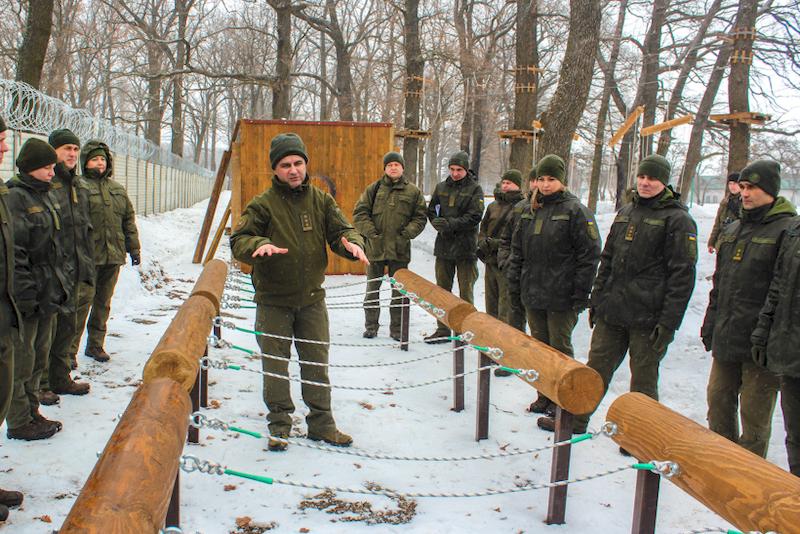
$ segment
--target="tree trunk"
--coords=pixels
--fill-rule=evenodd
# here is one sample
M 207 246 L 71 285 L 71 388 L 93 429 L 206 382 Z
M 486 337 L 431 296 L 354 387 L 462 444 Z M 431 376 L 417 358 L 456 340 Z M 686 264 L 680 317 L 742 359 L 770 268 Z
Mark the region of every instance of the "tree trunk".
M 156 43 L 148 42 L 146 46 L 148 62 L 148 70 L 152 77 L 148 78 L 147 83 L 148 89 L 147 98 L 145 138 L 157 146 L 160 146 L 161 138 L 161 123 L 163 115 L 163 107 L 161 103 L 161 79 L 155 76 L 160 70 L 161 66 L 160 55 L 160 51 Z
M 649 28 L 644 43 L 644 52 L 641 78 L 637 92 L 639 97 L 633 107 L 644 105 L 645 109 L 642 115 L 642 127 L 654 125 L 658 103 L 658 79 L 662 29 L 666 22 L 666 13 L 671 0 L 655 0 Z M 652 152 L 652 136 L 641 137 L 642 153 L 648 155 Z
M 601 16 L 601 0 L 570 0 L 570 14 L 569 31 L 566 50 L 559 74 L 559 82 L 548 109 L 542 116 L 543 133 L 539 154 L 556 154 L 568 161 L 572 140 L 587 101 L 594 69 L 596 51 L 599 45 Z
M 328 90 L 326 85 L 320 82 L 320 121 L 329 121 L 331 116 L 331 105 L 328 96 Z M 322 79 L 327 79 L 327 64 L 328 52 L 326 34 L 320 30 L 320 41 L 319 45 L 320 55 L 320 75 Z
M 516 59 L 514 115 L 512 129 L 519 130 L 533 130 L 533 122 L 536 118 L 538 98 L 538 72 L 529 71 L 528 67 L 538 67 L 539 60 L 537 32 L 538 19 L 537 14 L 537 0 L 520 0 L 517 2 L 515 55 Z M 524 173 L 533 166 L 533 142 L 520 138 L 513 138 L 511 142 L 511 147 L 509 161 L 510 168 L 518 169 Z M 532 86 L 537 87 L 533 91 L 522 88 Z
M 424 73 L 424 60 L 422 54 L 419 33 L 419 0 L 405 0 L 404 17 L 404 42 L 406 66 L 406 73 L 404 103 L 404 128 L 408 130 L 421 130 L 420 114 L 421 97 L 424 87 L 423 79 Z M 415 137 L 405 137 L 403 144 L 403 156 L 406 163 L 405 168 L 405 175 L 407 179 L 422 189 L 423 185 L 416 172 L 420 165 L 418 158 L 420 139 Z
M 180 74 L 173 77 L 172 82 L 173 97 L 172 110 L 172 121 L 171 125 L 172 131 L 171 149 L 172 153 L 182 157 L 184 153 L 184 145 L 185 127 L 183 107 L 184 96 L 183 81 L 183 75 Z M 175 10 L 177 14 L 178 37 L 177 46 L 175 67 L 178 72 L 185 68 L 187 48 L 185 42 L 188 13 L 189 8 L 185 0 L 175 0 Z
M 488 81 L 483 74 L 476 80 L 472 110 L 473 111 L 472 126 L 472 144 L 470 168 L 477 176 L 480 176 L 481 157 L 482 153 L 485 122 L 488 114 L 486 91 L 487 93 Z
M 276 67 L 276 79 L 272 87 L 272 119 L 289 119 L 291 115 L 291 74 L 293 59 L 292 53 L 293 51 L 291 37 L 292 27 L 291 4 L 285 1 L 281 2 L 271 1 L 270 4 L 275 11 L 277 16 L 276 28 L 278 33 Z
M 37 89 L 40 87 L 41 77 L 52 28 L 52 20 L 54 5 L 54 0 L 29 0 L 26 18 L 26 25 L 21 45 L 18 50 L 16 69 L 16 80 L 26 83 Z
M 753 45 L 753 40 L 742 36 L 744 31 L 755 30 L 758 7 L 758 0 L 740 0 L 736 20 L 732 33 L 741 35 L 734 40 L 733 56 L 728 81 L 729 107 L 730 113 L 750 111 L 749 102 L 749 76 L 751 60 L 742 61 L 741 58 L 751 57 Z M 750 138 L 750 127 L 748 122 L 734 121 L 730 127 L 728 173 L 737 172 L 746 166 L 749 158 Z

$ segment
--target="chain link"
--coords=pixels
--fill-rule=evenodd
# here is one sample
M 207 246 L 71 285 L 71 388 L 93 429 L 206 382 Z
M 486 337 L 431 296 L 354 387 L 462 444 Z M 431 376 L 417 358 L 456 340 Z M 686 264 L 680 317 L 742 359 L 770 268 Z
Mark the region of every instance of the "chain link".
M 220 464 L 206 460 L 201 460 L 197 457 L 193 455 L 181 455 L 179 467 L 185 472 L 190 473 L 196 471 L 207 474 L 222 475 L 224 474 L 224 467 Z
M 452 349 L 445 350 L 429 354 L 421 357 L 393 362 L 374 363 L 366 364 L 334 364 L 317 362 L 294 360 L 290 358 L 253 351 L 252 355 L 267 359 L 282 361 L 293 362 L 303 365 L 334 368 L 366 368 L 387 367 L 403 365 L 427 360 L 451 353 Z

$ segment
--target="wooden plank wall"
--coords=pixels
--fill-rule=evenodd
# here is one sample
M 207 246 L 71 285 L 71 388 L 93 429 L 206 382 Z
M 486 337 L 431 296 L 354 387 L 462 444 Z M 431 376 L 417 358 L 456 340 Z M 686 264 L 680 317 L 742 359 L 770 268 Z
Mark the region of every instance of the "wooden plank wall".
M 240 130 L 234 153 L 236 164 L 232 165 L 232 221 L 237 221 L 248 201 L 271 186 L 272 172 L 269 160 L 269 148 L 271 139 L 280 133 L 295 132 L 305 141 L 309 158 L 308 171 L 315 186 L 329 190 L 321 176 L 327 176 L 335 185 L 336 190 L 335 199 L 347 219 L 352 222 L 352 211 L 355 203 L 367 185 L 380 178 L 383 173 L 382 156 L 394 147 L 394 132 L 391 123 L 381 123 L 275 121 L 240 120 Z M 327 274 L 362 274 L 366 271 L 360 263 L 351 262 L 330 253 Z

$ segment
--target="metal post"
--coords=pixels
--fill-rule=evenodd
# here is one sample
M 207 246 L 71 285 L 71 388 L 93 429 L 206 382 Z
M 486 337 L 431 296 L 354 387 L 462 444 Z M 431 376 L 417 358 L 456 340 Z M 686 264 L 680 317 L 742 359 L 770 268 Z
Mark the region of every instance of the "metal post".
M 165 520 L 165 527 L 176 527 L 180 528 L 180 468 L 177 472 Z
M 201 367 L 199 380 L 200 382 L 199 405 L 203 408 L 208 408 L 208 370 Z M 208 357 L 208 348 L 206 348 L 204 353 L 204 357 Z
M 464 349 L 465 343 L 459 339 L 453 340 L 453 375 L 462 375 L 464 372 Z M 452 410 L 456 412 L 460 412 L 464 410 L 464 376 L 455 377 L 453 381 L 454 402 Z
M 192 405 L 192 412 L 198 411 L 200 408 L 200 383 L 201 379 L 199 370 L 190 394 L 190 397 Z M 187 439 L 187 443 L 199 443 L 199 429 L 191 425 L 190 425 L 188 430 Z
M 564 524 L 567 498 L 567 485 L 551 487 L 549 494 L 548 510 L 546 524 Z M 554 448 L 551 469 L 551 482 L 563 481 L 568 479 L 571 450 L 571 444 Z M 557 405 L 556 409 L 554 442 L 560 442 L 568 440 L 572 437 L 573 415 Z
M 478 373 L 477 409 L 476 410 L 476 432 L 475 437 L 476 441 L 488 438 L 489 416 L 490 382 L 491 370 L 486 368 Z M 484 367 L 492 364 L 492 360 L 481 351 L 479 359 L 479 367 Z
M 642 470 L 637 472 L 637 480 L 635 492 L 635 499 L 633 521 L 631 532 L 634 534 L 655 534 L 655 529 L 660 483 L 660 476 L 650 471 L 646 471 Z
M 409 351 L 410 311 L 410 299 L 404 297 L 398 301 L 402 307 L 401 310 L 401 333 L 400 338 L 401 344 L 400 349 L 404 351 Z

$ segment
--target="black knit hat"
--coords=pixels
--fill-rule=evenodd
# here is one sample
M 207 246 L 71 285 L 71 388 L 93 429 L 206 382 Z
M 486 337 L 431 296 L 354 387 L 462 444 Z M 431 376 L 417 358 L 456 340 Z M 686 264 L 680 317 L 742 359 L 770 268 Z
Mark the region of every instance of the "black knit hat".
M 448 162 L 448 167 L 453 165 L 463 167 L 465 170 L 469 170 L 469 156 L 467 152 L 463 151 L 459 151 L 451 156 Z
M 740 173 L 736 172 L 732 172 L 734 173 L 730 173 L 727 177 L 727 182 L 737 182 L 738 184 L 740 177 Z
M 7 130 L 7 126 L 2 116 L 0 116 L 0 132 L 6 131 Z
M 305 145 L 301 138 L 296 133 L 280 134 L 274 137 L 271 142 L 269 156 L 272 169 L 275 169 L 278 163 L 284 158 L 291 155 L 296 155 L 302 157 L 307 164 L 308 158 Z
M 30 138 L 22 146 L 16 160 L 16 165 L 21 172 L 26 173 L 53 164 L 57 163 L 57 155 L 54 149 L 48 143 L 36 138 Z
M 520 171 L 516 169 L 509 169 L 501 176 L 501 181 L 506 180 L 510 181 L 514 183 L 519 187 L 523 186 L 522 185 L 522 175 Z
M 536 177 L 537 168 L 535 164 L 534 165 L 529 171 L 528 174 L 528 180 L 530 181 L 535 180 L 537 176 Z
M 763 159 L 752 162 L 741 171 L 740 175 L 739 182 L 746 182 L 755 185 L 773 197 L 777 197 L 780 191 L 781 183 L 780 171 L 781 171 L 780 165 L 777 161 Z
M 50 133 L 48 140 L 50 145 L 55 149 L 67 144 L 73 144 L 80 147 L 80 140 L 71 130 L 64 128 L 66 129 L 57 129 Z
M 540 159 L 536 167 L 536 172 L 537 178 L 543 176 L 550 176 L 559 180 L 560 182 L 565 183 L 566 174 L 565 169 L 565 163 L 562 158 L 554 154 L 549 154 Z
M 405 167 L 405 163 L 403 155 L 397 152 L 391 151 L 384 155 L 383 159 L 383 163 L 384 169 L 389 163 L 394 162 L 398 163 L 404 167 Z
M 637 171 L 637 176 L 647 175 L 660 181 L 665 185 L 669 185 L 671 170 L 671 165 L 669 161 L 661 155 L 655 154 L 646 157 L 640 161 Z

